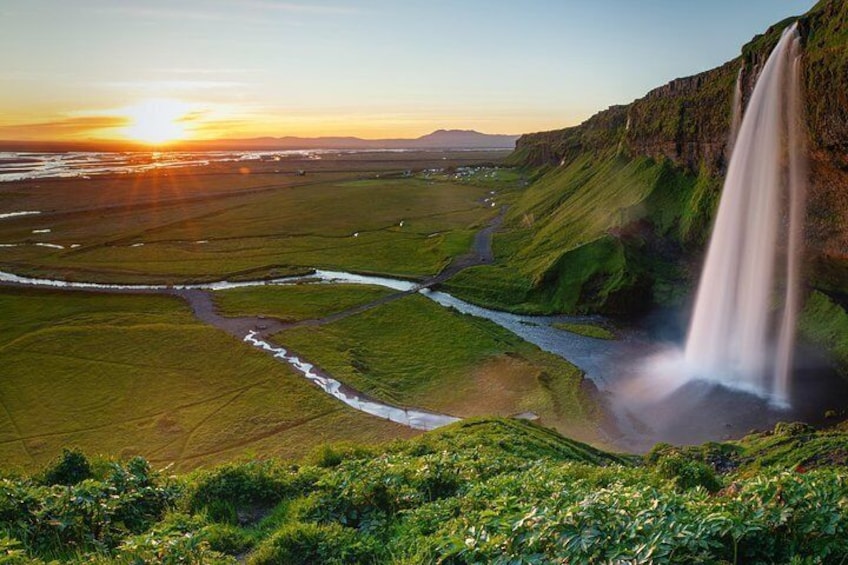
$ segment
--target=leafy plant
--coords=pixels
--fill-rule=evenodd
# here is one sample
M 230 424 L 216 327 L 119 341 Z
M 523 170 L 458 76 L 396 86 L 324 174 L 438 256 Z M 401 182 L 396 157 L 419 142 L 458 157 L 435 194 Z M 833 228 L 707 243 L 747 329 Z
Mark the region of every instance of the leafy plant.
M 91 478 L 93 475 L 91 466 L 83 453 L 77 449 L 70 450 L 65 448 L 60 456 L 43 471 L 43 483 L 49 485 L 75 485 L 86 479 Z

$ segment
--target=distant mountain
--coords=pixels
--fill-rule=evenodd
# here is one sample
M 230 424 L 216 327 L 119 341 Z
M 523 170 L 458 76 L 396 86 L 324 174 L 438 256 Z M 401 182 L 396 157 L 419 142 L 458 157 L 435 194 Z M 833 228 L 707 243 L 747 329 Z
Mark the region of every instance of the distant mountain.
M 447 130 L 441 129 L 413 140 L 414 146 L 420 148 L 514 148 L 518 136 L 485 134 L 472 130 Z
M 441 129 L 414 139 L 380 139 L 372 140 L 353 137 L 325 137 L 309 138 L 288 136 L 278 138 L 270 137 L 225 140 L 186 142 L 178 145 L 190 148 L 219 149 L 279 149 L 283 150 L 290 149 L 514 149 L 518 135 L 498 135 L 486 134 L 471 130 L 445 130 Z
M 514 149 L 518 135 L 498 135 L 486 134 L 471 130 L 447 130 L 441 129 L 414 139 L 379 139 L 373 140 L 354 137 L 320 137 L 312 138 L 288 136 L 284 137 L 264 137 L 244 139 L 229 139 L 186 141 L 166 145 L 158 149 L 165 150 L 277 150 L 314 149 L 350 149 L 354 150 L 403 149 Z M 0 140 L 0 151 L 105 151 L 150 150 L 151 146 L 124 141 L 82 141 L 78 142 L 30 141 L 8 141 Z

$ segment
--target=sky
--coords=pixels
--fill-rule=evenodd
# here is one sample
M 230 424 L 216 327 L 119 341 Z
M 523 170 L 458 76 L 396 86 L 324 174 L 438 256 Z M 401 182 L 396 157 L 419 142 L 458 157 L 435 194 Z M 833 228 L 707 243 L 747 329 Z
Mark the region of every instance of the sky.
M 808 11 L 814 0 L 290 0 L 0 0 L 0 139 L 57 140 L 134 139 L 160 143 L 179 138 L 203 139 L 293 135 L 298 136 L 351 135 L 367 138 L 416 137 L 438 129 L 473 129 L 488 133 L 517 134 L 572 126 L 612 104 L 628 103 L 667 81 L 713 68 L 737 56 L 742 45 L 780 19 Z

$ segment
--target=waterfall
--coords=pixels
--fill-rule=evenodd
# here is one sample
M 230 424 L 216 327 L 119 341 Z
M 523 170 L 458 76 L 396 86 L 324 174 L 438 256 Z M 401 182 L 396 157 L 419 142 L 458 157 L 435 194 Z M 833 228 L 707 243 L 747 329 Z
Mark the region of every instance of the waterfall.
M 741 66 L 737 74 L 732 102 L 732 110 L 730 134 L 728 141 L 727 154 L 731 156 L 741 125 L 743 111 L 742 104 L 742 85 L 743 69 Z
M 788 403 L 797 306 L 798 273 L 802 241 L 806 171 L 800 85 L 799 36 L 796 23 L 785 32 L 769 57 L 757 81 L 734 144 L 710 244 L 699 286 L 685 350 L 685 358 L 691 377 L 711 380 L 769 396 L 779 403 Z M 785 278 L 785 294 L 776 350 L 774 344 L 774 299 L 780 278 Z M 786 249 L 785 262 L 778 266 L 780 249 Z M 783 231 L 781 219 L 788 216 L 788 228 Z

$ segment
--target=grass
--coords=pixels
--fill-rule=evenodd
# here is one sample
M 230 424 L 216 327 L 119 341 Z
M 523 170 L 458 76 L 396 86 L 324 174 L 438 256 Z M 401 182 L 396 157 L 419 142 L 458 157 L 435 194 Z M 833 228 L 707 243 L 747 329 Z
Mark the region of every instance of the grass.
M 342 284 L 325 285 L 321 284 L 306 284 L 302 285 L 241 288 L 218 291 L 214 294 L 215 304 L 223 316 L 266 316 L 289 322 L 317 319 L 392 295 L 394 291 L 381 287 L 366 285 Z
M 801 335 L 806 339 L 822 346 L 830 353 L 836 367 L 844 377 L 848 377 L 848 315 L 843 307 L 833 301 L 824 293 L 814 290 L 808 297 L 800 316 L 798 325 Z
M 496 265 L 465 272 L 448 282 L 447 287 L 461 296 L 478 300 L 480 294 L 489 293 L 489 304 L 499 301 L 503 307 L 521 311 L 576 311 L 583 288 L 594 276 L 616 276 L 624 270 L 619 243 L 610 240 L 599 256 L 594 252 L 587 253 L 581 249 L 599 240 L 610 228 L 626 224 L 639 203 L 649 195 L 662 171 L 648 159 L 627 160 L 622 158 L 595 159 L 585 156 L 544 176 L 525 191 L 511 209 L 507 218 L 505 233 L 495 235 Z M 513 293 L 498 297 L 485 288 L 490 280 L 506 274 L 508 287 L 515 289 Z M 486 274 L 480 284 L 476 279 L 482 273 Z
M 751 435 L 738 441 L 677 448 L 661 444 L 645 457 L 616 455 L 564 437 L 547 428 L 522 421 L 490 418 L 466 420 L 414 438 L 378 447 L 326 444 L 305 460 L 244 461 L 172 477 L 151 471 L 142 459 L 108 465 L 94 457 L 90 465 L 81 453 L 66 453 L 37 476 L 0 479 L 0 549 L 9 563 L 27 562 L 27 557 L 78 563 L 130 562 L 288 564 L 386 563 L 400 565 L 435 563 L 592 563 L 596 562 L 705 563 L 839 563 L 848 550 L 848 523 L 845 462 L 848 435 L 844 430 L 814 431 L 801 424 L 778 424 L 773 431 Z
M 378 398 L 402 405 L 419 406 L 460 416 L 509 415 L 530 411 L 537 413 L 545 424 L 581 437 L 595 439 L 596 400 L 581 386 L 582 374 L 574 366 L 525 342 L 491 322 L 450 311 L 420 295 L 412 295 L 321 327 L 302 327 L 282 332 L 275 338 L 352 386 Z
M 570 323 L 560 322 L 551 324 L 551 326 L 558 329 L 585 336 L 599 339 L 612 340 L 616 339 L 615 333 L 602 326 L 591 324 Z
M 158 465 L 174 463 L 178 470 L 241 457 L 300 456 L 322 439 L 374 442 L 411 435 L 411 430 L 355 412 L 319 391 L 284 365 L 215 329 L 196 322 L 185 304 L 172 297 L 104 295 L 1 289 L 0 306 L 5 322 L 0 328 L 0 364 L 4 369 L 0 388 L 0 460 L 4 469 L 33 469 L 51 459 L 66 446 L 78 446 L 89 452 L 126 456 L 139 453 Z
M 482 202 L 489 186 L 484 182 L 443 182 L 387 174 L 411 162 L 382 161 L 375 155 L 369 171 L 359 159 L 336 159 L 334 171 L 321 168 L 305 177 L 269 172 L 267 164 L 254 165 L 265 168 L 246 175 L 232 173 L 238 166 L 191 169 L 180 173 L 123 177 L 96 177 L 84 182 L 74 179 L 0 184 L 2 210 L 43 210 L 41 215 L 12 218 L 0 223 L 0 242 L 23 244 L 0 249 L 0 268 L 28 275 L 76 277 L 105 282 L 176 282 L 295 273 L 314 267 L 415 276 L 435 275 L 455 256 L 468 251 L 475 231 L 497 212 Z M 440 166 L 466 162 L 463 157 L 451 157 Z M 36 241 L 66 247 L 55 249 L 35 246 Z M 33 230 L 50 228 L 50 233 L 32 234 Z
M 691 459 L 719 466 L 726 470 L 731 469 L 745 476 L 752 476 L 765 469 L 799 469 L 803 472 L 814 468 L 845 464 L 848 459 L 848 438 L 846 424 L 830 429 L 818 429 L 802 423 L 782 423 L 777 424 L 773 430 L 753 432 L 737 440 L 725 442 L 709 442 L 698 446 L 672 447 L 666 444 L 657 444 L 646 458 L 651 462 L 659 454 L 680 453 Z
M 678 299 L 679 295 L 666 291 L 670 287 L 679 286 L 681 274 L 672 266 L 680 257 L 662 255 L 650 247 L 650 243 L 661 237 L 674 244 L 661 246 L 665 250 L 701 245 L 715 203 L 716 183 L 708 173 L 693 175 L 674 167 L 670 162 L 641 157 L 632 157 L 603 152 L 577 154 L 561 166 L 549 170 L 516 197 L 506 219 L 504 229 L 494 236 L 495 264 L 466 270 L 447 282 L 446 288 L 460 297 L 495 308 L 526 313 L 570 313 L 601 312 L 611 314 L 629 314 L 650 303 L 652 297 Z

